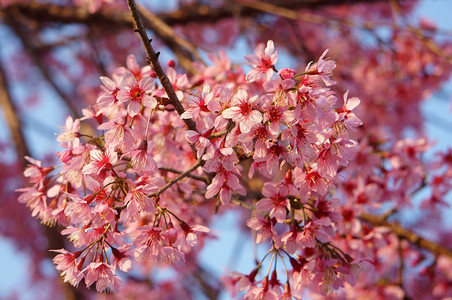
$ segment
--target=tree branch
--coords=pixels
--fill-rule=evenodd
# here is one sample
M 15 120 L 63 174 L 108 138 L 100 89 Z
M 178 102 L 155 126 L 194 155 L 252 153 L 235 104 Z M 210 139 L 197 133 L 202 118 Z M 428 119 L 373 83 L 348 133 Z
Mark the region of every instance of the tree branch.
M 186 40 L 179 36 L 175 31 L 156 15 L 151 12 L 143 6 L 138 6 L 138 10 L 143 16 L 147 22 L 147 24 L 155 34 L 159 36 L 171 49 L 176 55 L 181 65 L 193 75 L 196 71 L 192 65 L 193 60 L 197 60 L 202 63 L 205 64 L 194 46 Z
M 41 24 L 46 23 L 60 23 L 64 24 L 79 23 L 104 27 L 112 29 L 119 27 L 128 28 L 132 23 L 132 18 L 128 12 L 115 9 L 103 9 L 94 13 L 90 13 L 85 7 L 78 7 L 62 6 L 50 3 L 43 3 L 30 1 L 25 4 L 23 3 L 19 3 L 11 5 L 5 8 L 0 13 L 0 17 L 4 18 L 9 15 L 22 15 Z
M 171 83 L 162 68 L 159 62 L 158 58 L 159 54 L 155 53 L 155 52 L 148 37 L 134 0 L 126 0 L 133 20 L 134 26 L 134 30 L 138 33 L 143 44 L 146 52 L 146 57 L 152 69 L 153 69 L 160 81 L 167 94 L 171 104 L 175 108 L 179 115 L 182 115 L 185 111 L 182 105 L 174 91 L 173 87 Z M 196 131 L 196 126 L 193 120 L 189 119 L 183 119 L 188 128 L 188 129 Z
M 177 174 L 181 174 L 184 172 L 182 171 L 167 167 L 160 167 L 158 168 L 160 171 L 164 171 Z M 207 178 L 204 177 L 191 174 L 189 174 L 185 176 L 196 180 L 201 181 L 208 184 L 209 183 Z
M 391 232 L 398 236 L 400 239 L 404 239 L 408 241 L 412 244 L 421 249 L 427 250 L 436 256 L 443 255 L 448 257 L 452 259 L 452 250 L 430 240 L 424 238 L 409 230 L 404 228 L 400 225 L 396 223 L 387 221 L 388 216 L 394 212 L 392 210 L 388 213 L 380 216 L 376 216 L 371 214 L 361 214 L 359 217 L 360 220 L 369 223 L 375 227 L 380 226 L 389 228 Z M 255 205 L 250 203 L 245 202 L 238 199 L 232 198 L 231 203 L 241 206 L 250 210 L 256 210 Z
M 151 194 L 147 196 L 149 197 L 157 197 L 173 185 L 182 179 L 188 176 L 193 171 L 197 168 L 202 165 L 203 161 L 200 159 L 198 159 L 196 163 L 191 167 L 185 171 L 175 178 L 171 180 L 163 187 L 156 192 L 155 192 Z
M 132 19 L 128 13 L 117 9 L 104 8 L 94 13 L 90 13 L 85 7 L 71 7 L 45 3 L 33 2 L 29 2 L 25 4 L 13 4 L 3 9 L 6 15 L 15 12 L 19 12 L 30 19 L 34 20 L 41 23 L 48 22 L 68 24 L 73 23 L 80 23 L 101 26 L 109 28 L 113 26 L 126 27 L 132 25 Z M 240 3 L 228 1 L 224 5 L 217 7 L 211 7 L 204 4 L 190 6 L 168 13 L 158 15 L 159 18 L 169 26 L 180 25 L 185 25 L 191 22 L 204 23 L 216 22 L 223 19 L 233 17 L 239 15 L 243 17 L 252 17 L 264 13 L 256 8 L 242 6 Z M 270 3 L 279 7 L 293 9 L 315 9 L 326 6 L 332 6 L 383 2 L 387 0 L 289 0 L 271 1 L 267 0 L 262 2 Z
M 424 249 L 429 251 L 436 256 L 443 255 L 448 257 L 452 259 L 452 250 L 445 247 L 439 244 L 424 238 L 409 230 L 404 228 L 400 225 L 396 223 L 387 221 L 385 216 L 377 216 L 369 214 L 361 214 L 359 218 L 361 220 L 371 224 L 374 226 L 379 226 L 386 227 L 390 229 L 392 233 L 396 234 L 399 238 L 404 239 L 408 241 L 420 249 Z
M 159 15 L 169 26 L 178 25 L 184 25 L 191 22 L 206 23 L 216 22 L 222 19 L 238 16 L 245 17 L 254 17 L 263 13 L 263 11 L 250 6 L 244 5 L 240 2 L 232 1 L 226 1 L 225 4 L 219 7 L 210 7 L 203 4 L 181 9 L 167 14 Z M 282 8 L 295 9 L 317 9 L 321 7 L 345 5 L 365 3 L 374 3 L 386 1 L 387 0 L 282 0 L 276 1 L 266 0 L 262 3 L 269 3 Z

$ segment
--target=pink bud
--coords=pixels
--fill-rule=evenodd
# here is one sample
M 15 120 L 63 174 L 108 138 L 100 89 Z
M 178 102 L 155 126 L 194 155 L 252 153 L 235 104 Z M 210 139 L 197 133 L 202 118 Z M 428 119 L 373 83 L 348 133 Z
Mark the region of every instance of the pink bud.
M 282 79 L 292 79 L 296 72 L 295 70 L 288 68 L 283 68 L 285 69 L 281 69 L 278 73 L 278 75 L 280 75 Z
M 170 244 L 174 243 L 175 241 L 176 243 L 177 237 L 177 230 L 174 228 L 168 228 L 166 232 L 166 237 L 167 237 Z
M 175 65 L 175 61 L 171 59 L 171 61 L 170 59 L 167 63 L 169 67 L 174 68 L 176 64 Z

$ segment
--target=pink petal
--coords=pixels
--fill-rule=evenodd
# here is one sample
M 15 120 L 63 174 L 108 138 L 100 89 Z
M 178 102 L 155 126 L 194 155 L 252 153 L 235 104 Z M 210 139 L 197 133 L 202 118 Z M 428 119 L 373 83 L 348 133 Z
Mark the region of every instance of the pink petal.
M 133 74 L 132 73 L 127 71 L 127 72 L 124 73 L 120 85 L 121 89 L 123 87 L 131 87 L 136 85 L 137 83 L 137 82 Z
M 269 56 L 275 53 L 275 51 L 274 44 L 272 40 L 268 40 L 267 43 L 267 45 L 265 49 L 265 54 Z
M 222 116 L 227 119 L 231 119 L 235 117 L 240 114 L 240 108 L 238 107 L 232 107 L 227 109 L 222 112 Z
M 157 102 L 155 98 L 151 96 L 147 95 L 143 95 L 142 97 L 142 101 L 143 105 L 151 109 L 156 107 L 157 106 Z
M 148 91 L 153 89 L 154 79 L 149 76 L 145 76 L 140 80 L 139 87 L 145 91 Z
M 131 101 L 128 106 L 127 110 L 129 115 L 132 117 L 138 114 L 139 113 L 141 108 L 141 104 L 139 102 L 135 101 Z
M 256 204 L 256 208 L 261 211 L 269 211 L 274 208 L 274 202 L 269 198 L 263 198 Z
M 190 130 L 189 130 L 184 133 L 186 139 L 191 143 L 196 143 L 198 140 L 200 136 L 200 134 L 198 132 Z
M 348 99 L 346 106 L 346 109 L 350 111 L 357 107 L 360 103 L 360 99 L 356 97 L 351 97 L 353 98 Z
M 116 88 L 116 83 L 114 81 L 107 77 L 101 76 L 100 79 L 105 86 L 106 86 L 109 91 L 114 91 Z

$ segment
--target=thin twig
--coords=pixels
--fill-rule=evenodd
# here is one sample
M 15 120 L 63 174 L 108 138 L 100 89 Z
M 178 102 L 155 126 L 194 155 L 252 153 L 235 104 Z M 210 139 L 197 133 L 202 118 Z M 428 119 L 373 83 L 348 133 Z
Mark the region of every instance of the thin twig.
M 256 206 L 253 204 L 245 202 L 241 200 L 235 198 L 231 198 L 231 200 L 230 202 L 240 206 L 248 209 L 254 211 L 256 210 Z
M 147 60 L 159 79 L 162 85 L 165 90 L 172 105 L 175 108 L 179 115 L 182 115 L 185 111 L 182 105 L 174 91 L 173 87 L 171 83 L 162 68 L 160 64 L 158 59 L 159 55 L 154 50 L 148 37 L 134 0 L 126 0 L 133 20 L 134 26 L 134 30 L 138 33 L 143 44 L 146 52 L 146 56 Z M 196 126 L 193 120 L 189 119 L 182 119 L 190 130 L 196 131 Z
M 397 252 L 398 250 L 399 263 L 399 267 L 397 273 L 397 282 L 403 290 L 403 279 L 404 265 L 403 248 L 402 244 L 402 240 L 400 240 L 399 239 L 397 248 L 398 247 Z
M 164 171 L 173 173 L 177 174 L 181 174 L 184 172 L 182 171 L 167 167 L 160 167 L 158 168 L 160 171 Z M 207 178 L 204 177 L 191 174 L 189 174 L 185 177 L 187 177 L 200 181 L 207 183 L 209 183 Z
M 160 14 L 161 19 L 171 26 L 174 25 L 183 25 L 191 22 L 204 23 L 209 23 L 216 22 L 220 20 L 237 16 L 244 17 L 255 17 L 263 13 L 261 10 L 252 7 L 248 7 L 242 4 L 252 2 L 247 2 L 225 1 L 222 6 L 214 7 L 208 7 L 203 3 L 194 5 L 166 14 Z M 270 3 L 279 7 L 290 9 L 317 9 L 321 7 L 332 6 L 336 6 L 346 4 L 352 4 L 367 3 L 371 4 L 385 1 L 387 0 L 318 0 L 314 1 L 310 0 L 267 0 L 261 2 Z
M 185 171 L 175 178 L 171 180 L 163 187 L 156 192 L 153 193 L 148 195 L 148 197 L 157 197 L 173 185 L 182 179 L 188 176 L 193 171 L 197 168 L 202 165 L 203 161 L 200 159 L 198 159 L 196 163 L 191 167 Z

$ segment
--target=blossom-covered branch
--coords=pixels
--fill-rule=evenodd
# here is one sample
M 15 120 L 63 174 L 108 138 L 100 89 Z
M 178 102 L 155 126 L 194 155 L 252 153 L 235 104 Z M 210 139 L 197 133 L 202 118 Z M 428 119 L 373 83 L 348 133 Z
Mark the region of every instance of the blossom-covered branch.
M 391 233 L 395 234 L 400 238 L 408 241 L 417 247 L 428 251 L 437 256 L 443 255 L 452 258 L 452 250 L 430 240 L 420 236 L 414 232 L 409 230 L 394 222 L 388 222 L 384 216 L 377 216 L 369 214 L 362 214 L 358 217 L 362 220 L 370 223 L 374 226 L 380 226 L 389 228 Z
M 429 92 L 436 91 L 452 70 L 447 62 L 451 47 L 447 39 L 435 39 L 439 33 L 429 22 L 420 22 L 418 32 L 394 22 L 388 2 L 368 5 L 356 0 L 354 5 L 338 6 L 342 1 L 290 1 L 222 2 L 182 1 L 173 12 L 160 12 L 149 4 L 141 12 L 154 12 L 141 20 L 135 2 L 129 1 L 133 18 L 122 0 L 75 0 L 73 10 L 57 5 L 31 2 L 28 7 L 10 0 L 0 14 L 3 21 L 11 15 L 21 32 L 7 31 L 6 36 L 24 36 L 31 44 L 11 43 L 11 59 L 3 60 L 8 80 L 27 82 L 22 107 L 32 107 L 39 95 L 47 95 L 27 69 L 38 64 L 33 58 L 34 49 L 45 51 L 45 68 L 61 91 L 85 106 L 79 118 L 68 117 L 57 139 L 61 148 L 53 160 L 26 158 L 29 163 L 24 173 L 31 185 L 17 189 L 20 201 L 44 224 L 62 226 L 72 246 L 50 245 L 57 254 L 53 261 L 65 282 L 115 293 L 104 297 L 137 297 L 145 293 L 155 298 L 196 298 L 201 290 L 215 299 L 219 287 L 206 276 L 197 276 L 203 247 L 220 234 L 208 228 L 224 213 L 240 214 L 238 229 L 252 232 L 252 239 L 261 249 L 248 269 L 223 275 L 224 288 L 247 299 L 297 299 L 302 296 L 337 298 L 381 298 L 428 297 L 429 292 L 439 298 L 449 297 L 452 262 L 448 246 L 448 230 L 438 227 L 442 209 L 448 206 L 448 193 L 452 184 L 452 152 L 446 150 L 429 157 L 432 142 L 423 136 L 419 105 Z M 375 215 L 385 207 L 398 212 L 413 207 L 420 210 L 410 231 L 397 223 L 398 214 L 390 217 Z M 237 64 L 223 51 L 209 53 L 207 49 L 255 48 L 255 52 L 244 56 L 248 66 Z M 132 23 L 145 47 L 148 65 L 143 68 L 133 55 L 142 48 L 131 28 Z M 164 65 L 152 46 L 172 51 L 179 62 L 170 59 Z M 208 64 L 192 62 L 197 48 L 207 52 Z M 400 13 L 413 11 L 414 3 L 400 1 Z M 170 279 L 152 276 L 162 267 L 172 274 Z M 144 29 L 152 29 L 157 40 L 151 45 Z M 442 51 L 436 51 L 416 33 L 428 38 Z M 80 129 L 87 123 L 99 130 L 88 133 Z M 26 233 L 19 241 L 38 239 Z M 414 232 L 431 232 L 427 240 Z M 188 50 L 182 62 L 179 57 Z

